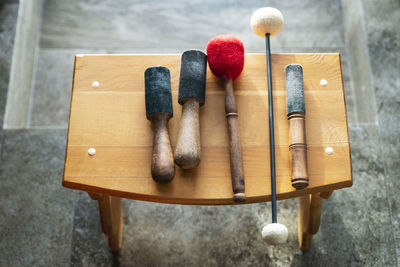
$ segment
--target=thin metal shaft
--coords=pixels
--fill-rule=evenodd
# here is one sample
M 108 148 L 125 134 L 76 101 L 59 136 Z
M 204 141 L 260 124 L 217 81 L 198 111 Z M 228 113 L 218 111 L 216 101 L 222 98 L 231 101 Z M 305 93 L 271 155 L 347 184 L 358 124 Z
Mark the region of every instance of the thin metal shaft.
M 275 161 L 275 153 L 274 130 L 274 125 L 273 104 L 272 85 L 271 62 L 270 39 L 270 35 L 268 32 L 266 35 L 266 51 L 267 65 L 268 87 L 269 111 L 269 125 L 270 135 L 269 133 L 270 139 L 270 158 L 271 180 L 271 188 L 272 210 L 272 222 L 277 224 L 277 215 L 276 192 L 276 184 Z

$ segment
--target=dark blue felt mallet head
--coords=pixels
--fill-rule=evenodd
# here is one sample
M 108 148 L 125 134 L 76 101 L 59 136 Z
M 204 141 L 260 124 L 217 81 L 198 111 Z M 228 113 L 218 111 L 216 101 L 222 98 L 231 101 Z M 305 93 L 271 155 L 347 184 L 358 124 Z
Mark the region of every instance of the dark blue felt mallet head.
M 190 98 L 197 99 L 202 106 L 205 101 L 206 78 L 207 60 L 207 56 L 203 52 L 196 50 L 190 50 L 184 52 L 182 56 L 181 62 L 181 66 L 179 86 L 179 93 L 178 100 L 179 104 L 183 105 L 186 100 Z
M 147 119 L 150 119 L 151 115 L 158 113 L 169 113 L 171 118 L 173 115 L 172 96 L 171 91 L 170 72 L 168 68 L 161 66 L 154 66 L 146 69 L 145 74 L 145 95 L 146 113 Z

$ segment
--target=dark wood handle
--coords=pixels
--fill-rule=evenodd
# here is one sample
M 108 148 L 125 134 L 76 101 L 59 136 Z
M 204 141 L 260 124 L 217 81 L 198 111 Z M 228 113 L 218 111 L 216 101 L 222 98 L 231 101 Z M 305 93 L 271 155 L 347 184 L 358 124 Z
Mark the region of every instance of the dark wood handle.
M 170 182 L 173 178 L 175 174 L 175 168 L 168 130 L 167 126 L 168 122 L 171 117 L 170 113 L 157 113 L 152 115 L 150 119 L 153 124 L 153 145 L 151 167 L 151 173 L 153 178 L 157 183 L 164 184 Z
M 291 167 L 292 165 L 291 178 L 292 186 L 298 189 L 302 189 L 308 186 L 309 182 L 309 179 L 307 167 L 307 147 L 306 143 L 305 122 L 305 115 L 302 113 L 293 113 L 288 116 L 289 125 L 290 143 L 289 147 L 291 158 Z
M 200 134 L 199 111 L 199 99 L 190 98 L 185 101 L 182 108 L 182 112 L 177 142 L 174 155 L 175 163 L 180 167 L 184 169 L 191 169 L 196 167 L 200 162 L 201 155 Z
M 225 108 L 227 120 L 230 148 L 230 166 L 231 172 L 232 186 L 234 194 L 234 198 L 233 198 L 235 202 L 242 202 L 246 200 L 245 195 L 245 187 L 243 166 L 241 149 L 239 133 L 238 120 L 238 116 L 233 88 L 233 84 L 232 80 L 225 80 Z

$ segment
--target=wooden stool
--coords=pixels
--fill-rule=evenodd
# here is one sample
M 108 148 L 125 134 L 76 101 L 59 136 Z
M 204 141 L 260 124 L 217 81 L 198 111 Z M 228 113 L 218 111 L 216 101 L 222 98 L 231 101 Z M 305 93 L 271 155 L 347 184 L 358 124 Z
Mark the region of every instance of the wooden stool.
M 180 55 L 76 55 L 75 68 L 63 186 L 88 192 L 93 199 L 98 200 L 103 231 L 108 236 L 110 247 L 114 252 L 120 249 L 122 236 L 122 217 L 121 198 L 176 204 L 217 205 L 233 205 L 230 173 L 228 139 L 224 107 L 224 92 L 222 86 L 208 69 L 207 76 L 206 101 L 201 110 L 201 131 L 202 159 L 198 168 L 191 170 L 176 169 L 176 175 L 173 181 L 166 185 L 159 185 L 152 180 L 150 172 L 150 161 L 152 145 L 151 123 L 145 118 L 144 71 L 148 66 L 161 65 L 170 68 L 174 111 L 174 115 L 169 124 L 172 145 L 175 146 L 181 109 L 177 101 L 180 66 Z M 352 186 L 352 177 L 350 153 L 340 58 L 340 54 L 272 54 L 276 151 L 277 199 L 299 198 L 299 243 L 303 250 L 310 248 L 313 235 L 318 232 L 323 198 L 328 198 L 333 190 Z M 235 82 L 245 177 L 247 203 L 270 201 L 270 181 L 267 91 L 267 82 L 265 54 L 246 54 L 244 72 Z M 307 153 L 310 184 L 306 189 L 296 190 L 291 186 L 290 171 L 288 123 L 286 117 L 284 66 L 293 63 L 303 65 L 306 108 L 306 129 L 308 149 Z

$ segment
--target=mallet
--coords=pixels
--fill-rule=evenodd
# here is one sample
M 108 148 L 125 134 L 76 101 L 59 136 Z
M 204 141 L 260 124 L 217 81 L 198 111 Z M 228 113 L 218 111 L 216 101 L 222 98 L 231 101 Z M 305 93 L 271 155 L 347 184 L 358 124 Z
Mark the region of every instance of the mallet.
M 302 66 L 295 64 L 286 65 L 285 71 L 286 91 L 287 117 L 289 124 L 290 143 L 289 148 L 291 156 L 291 166 L 292 164 L 291 178 L 292 186 L 298 189 L 302 189 L 308 186 L 309 180 L 307 168 L 307 151 L 305 127 L 305 103 L 304 96 L 303 73 Z
M 207 65 L 207 57 L 203 52 L 195 50 L 190 50 L 183 53 L 181 61 L 181 66 L 179 88 L 178 102 L 182 105 L 182 112 L 177 142 L 175 149 L 174 158 L 176 164 L 183 169 L 188 169 L 195 168 L 200 162 L 201 156 L 200 133 L 199 108 L 205 103 L 206 73 Z
M 273 36 L 277 34 L 281 31 L 283 24 L 283 17 L 280 11 L 274 8 L 268 7 L 263 7 L 254 12 L 251 18 L 251 27 L 256 34 L 261 37 L 265 37 L 266 41 L 267 72 L 268 78 L 268 89 L 269 117 L 270 157 L 271 179 L 271 191 L 272 213 L 272 223 L 265 226 L 262 231 L 263 238 L 268 244 L 277 245 L 286 242 L 288 235 L 287 227 L 282 224 L 277 223 L 276 185 L 275 158 L 274 127 L 273 101 L 272 88 L 271 59 L 270 44 L 270 36 Z
M 233 85 L 233 81 L 239 76 L 242 71 L 244 63 L 244 47 L 242 42 L 234 36 L 230 35 L 220 35 L 210 40 L 207 46 L 207 57 L 210 68 L 214 75 L 223 79 L 225 88 L 225 110 L 227 119 L 230 148 L 230 164 L 232 184 L 234 195 L 233 200 L 236 202 L 242 202 L 246 200 L 245 195 L 245 189 L 243 165 L 239 133 L 238 120 L 238 116 L 235 99 Z
M 154 180 L 158 183 L 164 184 L 170 182 L 173 178 L 175 174 L 175 168 L 168 130 L 168 121 L 173 115 L 172 97 L 171 93 L 170 74 L 168 68 L 160 66 L 156 66 L 146 69 L 145 74 L 145 92 L 146 114 L 147 119 L 152 122 L 153 132 L 153 145 L 151 167 L 151 173 Z

